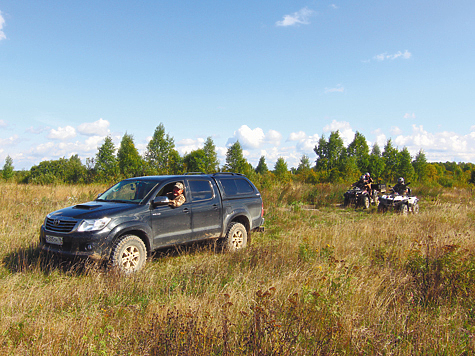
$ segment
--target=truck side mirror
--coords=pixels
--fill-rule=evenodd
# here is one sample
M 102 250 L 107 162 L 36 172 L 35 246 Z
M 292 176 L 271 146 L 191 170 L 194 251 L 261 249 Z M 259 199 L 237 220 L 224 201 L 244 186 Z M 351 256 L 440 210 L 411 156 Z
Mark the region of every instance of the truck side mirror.
M 157 206 L 161 206 L 168 205 L 169 201 L 168 197 L 164 196 L 158 196 L 153 199 L 152 204 L 154 207 Z

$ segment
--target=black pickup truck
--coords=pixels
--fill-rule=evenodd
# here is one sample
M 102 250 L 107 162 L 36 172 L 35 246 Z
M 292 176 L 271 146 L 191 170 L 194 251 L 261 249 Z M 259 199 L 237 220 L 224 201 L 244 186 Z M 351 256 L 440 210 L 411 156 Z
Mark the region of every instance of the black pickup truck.
M 149 176 L 126 179 L 114 185 L 93 201 L 65 208 L 48 214 L 40 231 L 40 245 L 42 250 L 70 257 L 84 257 L 96 260 L 108 260 L 110 265 L 126 273 L 136 272 L 142 268 L 151 252 L 157 249 L 207 239 L 220 239 L 227 250 L 239 250 L 247 245 L 248 237 L 252 231 L 263 231 L 263 202 L 259 192 L 249 179 L 242 175 L 231 173 L 217 173 L 208 175 L 202 174 L 166 176 Z M 177 207 L 170 206 L 168 198 L 177 182 L 183 183 L 185 202 Z

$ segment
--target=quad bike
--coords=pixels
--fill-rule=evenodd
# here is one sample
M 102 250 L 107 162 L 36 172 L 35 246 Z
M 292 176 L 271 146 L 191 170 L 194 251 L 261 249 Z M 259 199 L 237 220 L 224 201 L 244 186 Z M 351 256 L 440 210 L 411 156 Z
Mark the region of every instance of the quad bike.
M 371 204 L 378 206 L 378 192 L 376 189 L 372 189 L 371 195 L 368 190 L 359 188 L 361 187 L 356 187 L 351 187 L 348 191 L 344 193 L 344 206 L 346 207 L 350 205 L 354 205 L 356 209 L 360 206 L 367 210 Z
M 379 199 L 378 212 L 386 212 L 390 210 L 398 212 L 404 215 L 406 215 L 410 212 L 416 215 L 419 211 L 419 200 L 416 196 L 412 196 L 410 188 L 407 188 L 407 194 L 399 194 L 392 189 L 390 194 L 382 195 Z M 406 186 L 410 184 L 409 182 Z

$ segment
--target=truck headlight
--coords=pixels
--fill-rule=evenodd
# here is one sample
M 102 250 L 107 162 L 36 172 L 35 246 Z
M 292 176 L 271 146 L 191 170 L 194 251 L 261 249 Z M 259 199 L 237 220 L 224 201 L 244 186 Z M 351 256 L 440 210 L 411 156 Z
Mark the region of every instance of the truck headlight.
M 91 231 L 95 231 L 103 229 L 111 220 L 111 218 L 104 217 L 106 218 L 98 219 L 87 219 L 82 221 L 79 226 L 77 230 L 79 232 Z

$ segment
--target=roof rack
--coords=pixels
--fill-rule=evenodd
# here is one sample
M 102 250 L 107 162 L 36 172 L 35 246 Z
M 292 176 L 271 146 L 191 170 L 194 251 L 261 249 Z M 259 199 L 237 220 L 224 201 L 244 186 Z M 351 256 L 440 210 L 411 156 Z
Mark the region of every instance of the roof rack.
M 184 175 L 203 175 L 206 173 L 200 172 L 188 172 L 184 173 Z
M 213 175 L 232 175 L 241 176 L 245 176 L 244 174 L 231 172 L 216 172 L 218 173 L 213 173 Z

